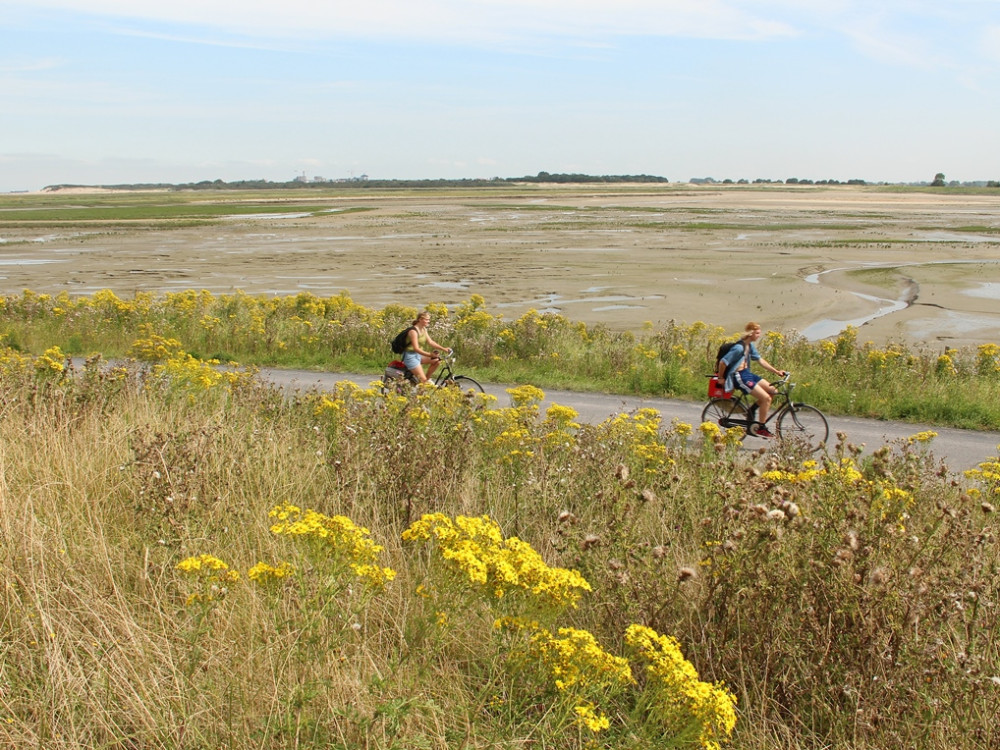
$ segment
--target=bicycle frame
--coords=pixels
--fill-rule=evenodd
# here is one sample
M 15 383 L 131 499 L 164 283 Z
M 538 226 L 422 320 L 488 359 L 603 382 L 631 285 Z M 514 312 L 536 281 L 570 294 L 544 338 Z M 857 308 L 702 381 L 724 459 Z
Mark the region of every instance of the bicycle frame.
M 732 427 L 744 427 L 748 432 L 751 426 L 759 422 L 753 418 L 759 405 L 751 395 L 741 391 L 737 391 L 731 400 L 734 404 L 730 414 L 739 412 L 747 415 L 747 419 L 740 419 L 729 416 L 720 419 L 720 426 L 727 428 Z M 790 393 L 795 384 L 789 382 L 787 375 L 772 385 L 777 389 L 772 399 L 770 414 L 763 424 L 767 425 L 778 419 L 781 414 L 788 409 L 791 402 Z
M 455 360 L 455 354 L 452 352 L 440 359 L 440 364 L 434 375 L 433 379 L 427 379 L 437 387 L 454 376 L 454 372 L 452 366 Z M 408 369 L 404 371 L 403 377 L 411 383 L 417 386 L 418 382 L 416 376 Z

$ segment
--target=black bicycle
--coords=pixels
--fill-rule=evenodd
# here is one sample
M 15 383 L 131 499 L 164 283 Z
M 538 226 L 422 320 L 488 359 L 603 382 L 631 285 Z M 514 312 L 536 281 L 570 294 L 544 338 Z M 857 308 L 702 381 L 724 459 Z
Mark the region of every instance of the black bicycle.
M 479 382 L 468 376 L 455 373 L 453 368 L 456 358 L 454 349 L 442 358 L 440 364 L 431 382 L 437 387 L 456 387 L 464 392 L 469 391 L 485 393 L 485 390 Z M 382 380 L 382 393 L 405 393 L 413 389 L 417 384 L 416 378 L 399 360 L 395 360 L 386 367 Z
M 810 405 L 791 401 L 791 392 L 795 384 L 790 381 L 790 374 L 786 372 L 784 377 L 772 384 L 777 391 L 772 400 L 772 410 L 764 426 L 774 423 L 776 436 L 781 439 L 802 442 L 815 451 L 825 444 L 829 436 L 829 426 L 827 420 L 820 410 Z M 702 422 L 715 422 L 724 428 L 738 427 L 744 429 L 746 435 L 753 435 L 755 430 L 761 423 L 756 420 L 757 404 L 753 397 L 739 390 L 724 393 L 715 375 L 711 375 L 710 394 L 715 394 L 706 405 L 701 416 Z

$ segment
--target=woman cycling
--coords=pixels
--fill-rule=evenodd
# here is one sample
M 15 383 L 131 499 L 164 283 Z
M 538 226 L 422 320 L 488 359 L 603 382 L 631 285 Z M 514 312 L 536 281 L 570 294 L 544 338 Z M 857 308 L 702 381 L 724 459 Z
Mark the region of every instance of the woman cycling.
M 424 311 L 414 320 L 407 336 L 407 346 L 402 356 L 403 365 L 412 373 L 419 383 L 427 382 L 439 364 L 440 358 L 437 352 L 442 351 L 451 353 L 451 349 L 440 345 L 431 338 L 427 328 L 430 322 L 430 312 Z M 423 365 L 428 365 L 425 373 Z

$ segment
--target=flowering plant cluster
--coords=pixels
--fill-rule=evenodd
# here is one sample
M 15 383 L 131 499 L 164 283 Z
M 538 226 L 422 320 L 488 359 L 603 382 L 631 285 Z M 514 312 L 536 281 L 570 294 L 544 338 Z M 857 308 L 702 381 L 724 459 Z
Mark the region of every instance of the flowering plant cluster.
M 498 525 L 488 517 L 468 517 L 458 516 L 453 519 L 439 513 L 425 515 L 403 532 L 403 540 L 410 542 L 428 542 L 445 567 L 457 573 L 466 584 L 480 589 L 495 599 L 501 599 L 513 592 L 527 593 L 549 605 L 575 607 L 582 593 L 591 590 L 590 584 L 576 571 L 548 566 L 530 545 L 515 537 L 504 538 Z
M 728 740 L 736 725 L 735 696 L 721 683 L 712 684 L 702 681 L 694 667 L 681 653 L 680 645 L 675 638 L 659 634 L 650 628 L 639 625 L 630 625 L 625 634 L 625 642 L 645 664 L 646 682 L 643 699 L 644 706 L 662 722 L 665 732 L 679 740 L 693 734 L 701 746 L 707 750 L 718 750 L 721 741 Z
M 270 528 L 273 533 L 315 542 L 323 553 L 343 562 L 358 577 L 372 586 L 381 587 L 394 579 L 397 573 L 393 569 L 378 565 L 379 553 L 383 552 L 383 547 L 373 542 L 367 529 L 356 525 L 350 519 L 339 515 L 331 517 L 310 509 L 303 509 L 288 503 L 274 507 L 269 514 L 275 521 Z

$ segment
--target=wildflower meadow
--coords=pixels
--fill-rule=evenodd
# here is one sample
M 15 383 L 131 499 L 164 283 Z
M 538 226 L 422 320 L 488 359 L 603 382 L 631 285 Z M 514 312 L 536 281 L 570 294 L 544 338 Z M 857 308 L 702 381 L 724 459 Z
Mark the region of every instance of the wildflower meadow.
M 594 387 L 695 396 L 703 392 L 706 356 L 727 333 L 702 325 L 674 325 L 639 336 L 591 330 L 556 316 L 531 314 L 509 323 L 487 313 L 480 297 L 455 310 L 435 309 L 435 338 L 456 346 L 476 373 L 520 383 L 502 399 L 445 388 L 383 394 L 374 382 L 344 383 L 331 392 L 282 392 L 256 377 L 259 364 L 380 369 L 391 337 L 416 311 L 360 309 L 346 297 L 266 299 L 193 293 L 122 300 L 107 292 L 87 298 L 6 297 L 0 306 L 0 645 L 0 735 L 6 746 L 57 748 L 737 748 L 986 748 L 1000 746 L 1000 662 L 996 504 L 1000 498 L 1000 457 L 958 476 L 933 459 L 933 431 L 864 454 L 840 435 L 818 453 L 788 442 L 741 450 L 739 436 L 716 426 L 668 422 L 650 408 L 586 425 L 569 406 L 541 407 L 545 384 L 577 379 Z M 884 402 L 906 412 L 908 395 L 892 389 L 888 376 L 903 369 L 926 377 L 928 399 L 945 422 L 993 423 L 990 401 L 946 404 L 948 392 L 983 393 L 996 384 L 998 348 L 935 354 L 873 349 L 847 334 L 815 346 L 770 332 L 767 357 L 818 382 L 866 366 L 850 404 L 832 384 L 810 390 L 810 402 L 861 414 Z

